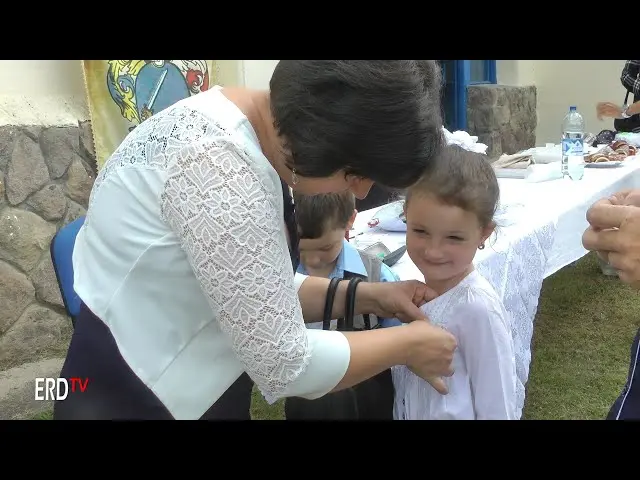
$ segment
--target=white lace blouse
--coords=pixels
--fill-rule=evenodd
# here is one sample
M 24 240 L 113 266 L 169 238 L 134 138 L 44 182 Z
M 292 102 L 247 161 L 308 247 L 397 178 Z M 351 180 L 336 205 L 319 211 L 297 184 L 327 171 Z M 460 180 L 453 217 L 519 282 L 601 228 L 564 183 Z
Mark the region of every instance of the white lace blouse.
M 394 418 L 402 420 L 477 420 L 498 419 L 519 420 L 524 402 L 524 383 L 517 377 L 513 335 L 509 317 L 494 288 L 475 270 L 452 289 L 423 306 L 422 310 L 433 324 L 442 326 L 455 335 L 458 345 L 452 365 L 455 370 L 453 376 L 445 379 L 449 391 L 448 395 L 441 395 L 430 385 L 403 366 L 392 367 L 392 374 L 396 395 L 394 406 Z
M 177 419 L 198 419 L 244 371 L 248 372 L 269 402 L 289 395 L 314 399 L 330 391 L 346 373 L 351 353 L 345 336 L 338 332 L 306 329 L 296 291 L 306 276 L 294 276 L 286 239 L 280 178 L 260 150 L 258 139 L 245 115 L 216 88 L 181 101 L 152 117 L 132 131 L 100 171 L 92 192 L 86 221 L 77 238 L 73 259 L 76 291 L 90 309 L 108 326 L 126 362 Z

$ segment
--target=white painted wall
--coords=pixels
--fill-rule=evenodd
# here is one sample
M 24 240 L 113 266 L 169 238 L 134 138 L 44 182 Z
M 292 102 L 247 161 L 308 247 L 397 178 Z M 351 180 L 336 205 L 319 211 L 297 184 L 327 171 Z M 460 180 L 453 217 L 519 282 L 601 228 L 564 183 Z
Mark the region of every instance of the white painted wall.
M 249 88 L 262 89 L 268 89 L 270 78 L 279 60 L 243 60 L 243 75 L 244 85 Z
M 0 60 L 0 95 L 25 95 L 31 97 L 35 97 L 43 95 L 84 95 L 84 84 L 81 61 L 77 60 Z
M 611 101 L 622 105 L 626 91 L 620 81 L 620 75 L 625 62 L 621 60 L 539 60 L 535 66 L 535 83 L 538 89 L 538 119 L 537 138 L 540 143 L 559 141 L 561 133 L 561 121 L 571 105 L 576 105 L 586 122 L 586 131 L 596 134 L 602 130 L 613 128 L 613 119 L 607 119 L 603 121 L 598 120 L 596 114 L 596 104 L 600 101 Z
M 81 60 L 0 60 L 0 95 L 18 95 L 32 97 L 57 95 L 70 96 L 85 96 Z M 217 60 L 221 82 L 225 84 L 232 84 L 245 85 L 252 88 L 268 88 L 268 82 L 278 60 Z
M 625 91 L 618 80 L 625 60 L 497 60 L 498 83 L 512 85 L 536 85 L 538 92 L 538 113 L 537 142 L 540 146 L 547 142 L 558 142 L 561 134 L 560 125 L 563 117 L 570 105 L 576 105 L 585 118 L 587 130 L 596 133 L 605 128 L 612 128 L 612 120 L 598 122 L 595 113 L 595 106 L 598 101 L 610 101 L 622 103 Z M 22 95 L 27 97 L 52 96 L 77 97 L 80 102 L 84 101 L 84 85 L 80 60 L 0 60 L 0 96 Z M 217 62 L 223 84 L 236 84 L 259 89 L 268 88 L 269 80 L 278 60 L 222 60 Z
M 561 135 L 561 123 L 570 106 L 574 104 L 585 119 L 587 131 L 596 134 L 602 130 L 613 128 L 613 120 L 609 119 L 602 121 L 597 120 L 595 106 L 600 101 L 611 101 L 622 105 L 626 93 L 620 82 L 620 76 L 625 60 L 498 60 L 497 65 L 498 83 L 510 85 L 535 85 L 537 89 L 537 108 L 538 124 L 536 132 L 537 144 L 542 146 L 547 142 L 559 142 Z

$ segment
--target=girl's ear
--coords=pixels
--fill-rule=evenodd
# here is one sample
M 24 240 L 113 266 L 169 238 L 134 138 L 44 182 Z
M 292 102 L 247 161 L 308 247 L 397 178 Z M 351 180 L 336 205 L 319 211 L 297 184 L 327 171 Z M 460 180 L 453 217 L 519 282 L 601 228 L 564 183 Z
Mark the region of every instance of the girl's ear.
M 495 222 L 492 221 L 492 222 L 483 229 L 482 234 L 482 243 L 486 242 L 487 239 L 492 235 L 495 230 L 496 226 Z

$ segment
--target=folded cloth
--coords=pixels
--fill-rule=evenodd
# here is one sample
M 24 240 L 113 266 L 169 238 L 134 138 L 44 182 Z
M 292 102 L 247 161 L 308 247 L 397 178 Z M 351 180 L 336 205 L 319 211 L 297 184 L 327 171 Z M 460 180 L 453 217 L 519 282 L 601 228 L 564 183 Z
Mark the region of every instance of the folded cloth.
M 496 169 L 525 169 L 534 163 L 532 155 L 528 154 L 518 154 L 510 155 L 504 154 L 493 162 L 492 166 Z

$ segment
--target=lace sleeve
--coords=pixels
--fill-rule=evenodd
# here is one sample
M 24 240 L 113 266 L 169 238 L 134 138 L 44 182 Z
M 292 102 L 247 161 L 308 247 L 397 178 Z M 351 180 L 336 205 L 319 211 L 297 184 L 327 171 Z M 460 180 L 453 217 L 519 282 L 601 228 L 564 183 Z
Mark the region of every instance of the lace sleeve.
M 163 218 L 180 237 L 194 272 L 224 333 L 230 337 L 233 351 L 269 402 L 284 396 L 299 395 L 328 388 L 321 382 L 337 383 L 341 377 L 340 367 L 324 375 L 324 380 L 307 379 L 306 383 L 299 378 L 311 376 L 309 362 L 316 349 L 305 328 L 282 224 L 279 201 L 282 193 L 268 186 L 269 178 L 261 174 L 234 145 L 208 142 L 189 146 L 178 153 L 177 159 L 169 170 L 161 200 Z

